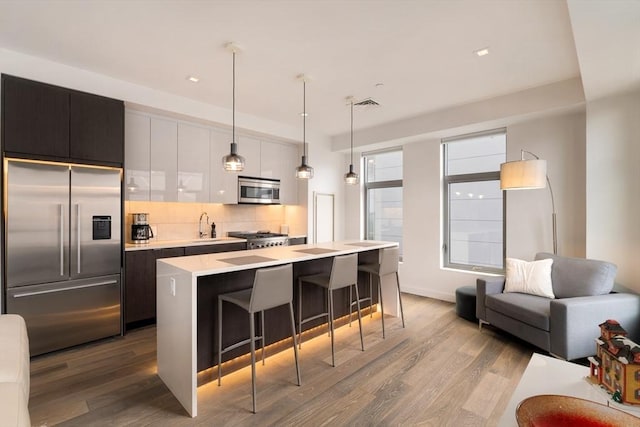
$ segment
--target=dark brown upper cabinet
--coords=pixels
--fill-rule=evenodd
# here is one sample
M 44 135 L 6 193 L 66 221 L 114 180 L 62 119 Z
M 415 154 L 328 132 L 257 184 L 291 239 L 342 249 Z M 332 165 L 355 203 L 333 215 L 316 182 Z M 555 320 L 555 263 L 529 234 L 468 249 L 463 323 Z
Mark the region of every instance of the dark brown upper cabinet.
M 113 166 L 122 166 L 124 162 L 124 103 L 120 101 L 7 75 L 2 75 L 2 138 L 3 150 L 6 155 L 33 159 L 74 162 Z
M 124 106 L 122 101 L 79 92 L 71 92 L 70 97 L 70 158 L 78 160 L 122 165 L 124 154 Z
M 42 157 L 69 158 L 69 95 L 66 89 L 24 79 L 2 75 L 2 120 L 3 146 L 4 152 Z

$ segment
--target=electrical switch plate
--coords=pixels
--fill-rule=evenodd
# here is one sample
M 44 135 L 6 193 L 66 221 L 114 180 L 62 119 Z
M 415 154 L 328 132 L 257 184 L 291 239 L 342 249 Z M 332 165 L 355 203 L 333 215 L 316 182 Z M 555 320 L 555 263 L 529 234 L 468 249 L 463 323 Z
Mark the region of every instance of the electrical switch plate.
M 176 283 L 175 278 L 170 278 L 170 292 L 172 296 L 175 296 L 176 294 Z

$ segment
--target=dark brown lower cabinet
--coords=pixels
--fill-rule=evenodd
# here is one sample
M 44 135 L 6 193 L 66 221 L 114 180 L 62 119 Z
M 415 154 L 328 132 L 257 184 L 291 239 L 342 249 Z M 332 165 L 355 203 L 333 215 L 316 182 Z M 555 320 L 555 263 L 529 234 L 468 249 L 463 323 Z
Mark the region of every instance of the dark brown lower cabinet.
M 125 261 L 125 278 L 124 307 L 125 329 L 129 330 L 139 326 L 155 323 L 156 311 L 156 259 L 183 256 L 185 252 L 185 247 L 160 249 L 132 251 L 126 252 Z
M 155 323 L 156 313 L 156 259 L 193 255 L 244 250 L 246 249 L 246 242 L 241 243 L 230 243 L 159 249 L 138 250 L 126 252 L 125 257 L 124 311 L 125 330 L 133 329 Z
M 230 243 L 210 245 L 195 246 L 185 247 L 185 255 L 197 255 L 213 253 L 226 252 L 244 250 L 246 250 L 246 242 L 240 243 Z

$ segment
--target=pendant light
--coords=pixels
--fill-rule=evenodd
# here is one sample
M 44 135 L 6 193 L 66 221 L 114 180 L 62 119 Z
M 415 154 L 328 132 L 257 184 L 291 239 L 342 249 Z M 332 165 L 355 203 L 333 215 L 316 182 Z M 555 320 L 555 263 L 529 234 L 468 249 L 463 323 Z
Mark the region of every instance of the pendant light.
M 350 159 L 349 172 L 344 175 L 344 179 L 346 184 L 353 185 L 358 184 L 358 175 L 354 172 L 353 167 L 353 97 L 349 97 L 348 99 L 350 103 L 351 113 L 351 121 L 350 144 Z
M 303 120 L 303 153 L 301 161 L 301 165 L 296 168 L 296 177 L 299 179 L 309 179 L 313 178 L 314 172 L 313 168 L 306 163 L 306 99 L 306 76 L 303 74 L 297 77 L 302 80 L 303 84 L 303 114 L 302 112 Z
M 235 135 L 235 60 L 236 52 L 240 49 L 233 43 L 228 43 L 225 47 L 233 53 L 233 70 L 232 113 L 232 140 L 230 146 L 230 153 L 222 157 L 222 164 L 226 172 L 239 172 L 244 170 L 245 163 L 245 159 L 237 153 L 237 145 Z

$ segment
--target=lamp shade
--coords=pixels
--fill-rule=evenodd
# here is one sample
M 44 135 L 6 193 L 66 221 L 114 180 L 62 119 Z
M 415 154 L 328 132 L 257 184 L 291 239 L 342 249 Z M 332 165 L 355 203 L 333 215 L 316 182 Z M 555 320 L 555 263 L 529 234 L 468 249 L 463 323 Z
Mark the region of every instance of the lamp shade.
M 314 174 L 314 171 L 312 167 L 306 164 L 306 156 L 302 155 L 302 161 L 301 165 L 296 168 L 296 177 L 300 179 L 309 179 L 313 178 Z
M 237 144 L 232 141 L 231 146 L 230 154 L 223 156 L 222 161 L 223 166 L 225 171 L 230 172 L 239 172 L 244 170 L 245 163 L 245 159 L 237 153 Z
M 500 188 L 503 190 L 529 189 L 537 189 L 546 187 L 546 179 L 547 165 L 546 160 L 532 159 L 534 160 L 522 160 L 502 163 L 500 167 Z

